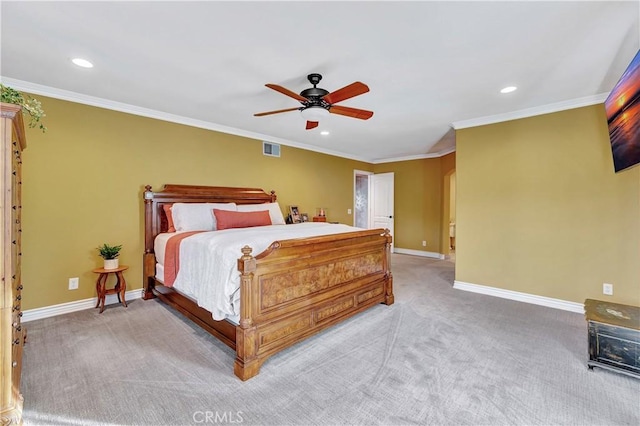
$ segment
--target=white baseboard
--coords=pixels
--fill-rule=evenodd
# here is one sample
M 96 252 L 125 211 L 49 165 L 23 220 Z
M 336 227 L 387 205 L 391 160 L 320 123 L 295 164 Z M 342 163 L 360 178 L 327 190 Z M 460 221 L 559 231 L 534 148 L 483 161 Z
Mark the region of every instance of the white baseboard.
M 22 322 L 26 322 L 74 312 L 88 309 L 95 308 L 97 303 L 98 297 L 92 298 L 45 307 L 28 310 L 23 312 Z M 138 299 L 142 297 L 142 290 L 139 289 L 127 291 L 125 294 L 125 299 L 127 302 L 133 300 Z M 118 303 L 118 299 L 116 294 L 106 295 L 105 302 L 105 306 L 108 305 Z
M 536 295 L 497 288 L 458 281 L 454 281 L 454 288 L 461 290 L 488 295 L 517 301 L 539 305 L 572 312 L 584 314 L 584 305 L 581 303 L 572 302 Z
M 396 246 L 394 249 L 394 253 L 412 255 L 425 257 L 441 259 L 442 260 L 446 258 L 443 254 L 432 252 L 418 250 L 398 248 Z
M 458 281 L 454 281 L 454 288 L 460 290 L 483 294 L 533 304 L 584 314 L 584 305 L 580 303 L 572 302 L 546 297 L 492 287 Z M 95 308 L 97 301 L 97 297 L 87 299 L 23 311 L 22 323 L 83 310 Z M 395 252 L 401 254 L 405 254 L 443 259 L 443 255 L 436 253 L 406 249 L 397 249 L 396 247 Z M 137 289 L 126 292 L 125 299 L 129 301 L 142 298 L 142 289 Z M 118 303 L 117 295 L 107 295 L 105 301 L 105 305 Z

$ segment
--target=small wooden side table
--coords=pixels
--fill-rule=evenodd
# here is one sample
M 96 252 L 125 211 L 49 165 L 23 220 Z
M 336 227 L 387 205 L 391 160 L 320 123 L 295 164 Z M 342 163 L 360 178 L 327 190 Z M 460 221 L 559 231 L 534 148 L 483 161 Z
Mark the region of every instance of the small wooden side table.
M 98 300 L 96 308 L 100 307 L 100 313 L 103 313 L 105 305 L 105 297 L 109 294 L 118 294 L 118 301 L 125 307 L 127 307 L 125 298 L 126 286 L 126 282 L 122 273 L 130 267 L 123 265 L 117 268 L 113 269 L 96 268 L 91 272 L 99 274 L 96 284 L 96 288 L 98 296 Z M 117 281 L 115 287 L 111 289 L 106 289 L 106 282 L 110 273 L 114 273 Z

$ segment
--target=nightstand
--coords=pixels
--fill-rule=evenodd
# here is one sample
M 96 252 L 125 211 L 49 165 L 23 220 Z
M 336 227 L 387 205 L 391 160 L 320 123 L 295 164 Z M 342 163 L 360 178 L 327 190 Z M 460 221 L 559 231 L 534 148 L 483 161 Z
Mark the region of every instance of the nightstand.
M 96 284 L 96 288 L 98 295 L 98 300 L 96 308 L 100 307 L 100 314 L 104 311 L 106 294 L 118 294 L 118 301 L 125 307 L 127 307 L 125 298 L 126 286 L 126 282 L 122 273 L 124 271 L 129 267 L 124 265 L 114 269 L 95 268 L 92 272 L 98 274 L 99 274 Z M 110 273 L 114 273 L 116 277 L 116 284 L 114 288 L 110 289 L 106 289 L 106 281 Z

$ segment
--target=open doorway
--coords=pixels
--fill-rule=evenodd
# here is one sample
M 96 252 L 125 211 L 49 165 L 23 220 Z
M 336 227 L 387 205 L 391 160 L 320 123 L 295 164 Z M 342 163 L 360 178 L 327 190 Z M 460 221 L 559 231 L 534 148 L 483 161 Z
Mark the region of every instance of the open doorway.
M 455 261 L 456 245 L 456 174 L 455 170 L 452 170 L 444 176 L 443 182 L 444 186 L 443 191 L 444 198 L 443 209 L 443 228 L 442 233 L 443 237 L 442 242 L 442 246 L 445 258 Z
M 380 228 L 384 229 L 388 229 L 392 239 L 394 234 L 394 172 L 376 174 L 369 172 L 354 170 L 354 226 L 366 229 Z M 393 248 L 394 244 L 392 243 L 391 251 L 393 252 Z

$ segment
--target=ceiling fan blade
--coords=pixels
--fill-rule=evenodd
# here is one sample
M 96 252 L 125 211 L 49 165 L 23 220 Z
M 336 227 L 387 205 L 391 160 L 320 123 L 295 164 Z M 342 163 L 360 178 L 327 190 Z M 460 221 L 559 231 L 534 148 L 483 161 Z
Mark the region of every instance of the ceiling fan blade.
M 355 82 L 351 84 L 326 95 L 323 98 L 323 100 L 330 104 L 333 104 L 365 93 L 369 91 L 369 87 L 363 83 L 359 82 Z
M 309 130 L 318 127 L 319 123 L 320 122 L 308 121 L 306 123 L 306 130 Z
M 298 110 L 299 108 L 295 107 L 297 108 L 291 108 L 279 110 L 269 111 L 267 112 L 257 113 L 253 115 L 257 117 L 269 115 L 286 112 Z
M 290 90 L 278 85 L 272 84 L 266 84 L 266 87 L 281 93 L 297 100 L 301 102 L 306 102 L 309 100 Z
M 359 119 L 366 120 L 372 117 L 374 113 L 371 111 L 341 106 L 332 105 L 329 109 L 329 113 L 337 114 Z

